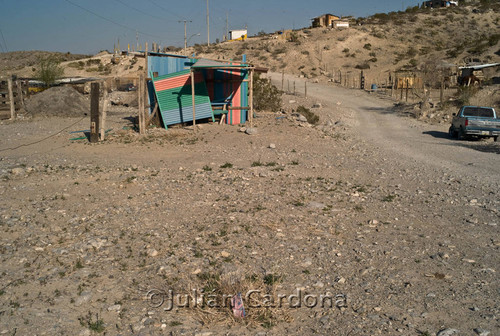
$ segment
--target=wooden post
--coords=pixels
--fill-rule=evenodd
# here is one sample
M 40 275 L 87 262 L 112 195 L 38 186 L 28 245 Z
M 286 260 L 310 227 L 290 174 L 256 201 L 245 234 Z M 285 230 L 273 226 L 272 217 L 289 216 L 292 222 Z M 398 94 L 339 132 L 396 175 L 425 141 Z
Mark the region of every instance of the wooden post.
M 408 102 L 409 85 L 409 80 L 407 77 L 406 82 L 406 102 Z
M 307 98 L 307 81 L 305 81 L 305 98 Z
M 192 101 L 193 119 L 193 129 L 195 133 L 196 131 L 196 114 L 195 109 L 196 111 L 195 104 L 195 75 L 194 70 L 195 69 L 191 68 L 191 81 L 192 97 Z
M 290 93 L 290 82 L 291 81 L 287 80 L 287 85 L 288 89 L 287 87 L 287 93 Z
M 249 104 L 250 110 L 249 112 L 250 114 L 249 118 L 250 122 L 250 127 L 253 128 L 253 116 L 254 112 L 253 103 L 253 88 L 254 84 L 253 82 L 254 70 L 252 67 L 250 70 L 250 76 L 249 91 L 250 89 L 249 96 L 249 100 L 250 106 Z
M 148 76 L 148 57 L 149 53 L 148 48 L 148 44 L 146 41 L 145 46 L 145 75 L 147 79 Z
M 403 85 L 401 85 L 400 100 L 401 101 L 403 100 L 403 96 L 404 84 L 403 86 L 404 81 L 402 79 L 401 84 Z
M 139 78 L 138 93 L 138 102 L 139 108 L 138 112 L 139 126 L 139 133 L 141 134 L 145 134 L 145 122 L 144 118 L 145 102 L 145 92 L 144 88 L 145 84 L 145 80 L 144 75 L 141 74 Z
M 90 109 L 91 107 L 90 115 L 91 119 L 90 134 L 90 143 L 97 143 L 99 140 L 99 83 L 93 82 L 95 83 L 91 83 L 91 100 Z
M 108 95 L 108 85 L 106 81 L 104 81 L 103 86 L 103 100 L 101 116 L 100 125 L 100 139 L 102 142 L 105 138 L 106 119 L 107 115 Z
M 444 77 L 441 78 L 440 95 L 440 103 L 442 107 L 444 103 Z
M 284 69 L 282 72 L 282 90 L 281 91 L 285 90 L 284 89 Z
M 293 94 L 296 95 L 296 83 L 294 80 L 293 85 L 294 89 L 293 90 Z
M 20 106 L 19 104 L 19 108 L 21 108 L 24 110 L 26 110 L 25 107 L 23 93 L 21 81 L 18 80 L 15 82 L 16 86 L 18 99 Z
M 13 83 L 11 78 L 10 78 L 6 81 L 8 81 L 8 91 L 10 104 L 10 108 L 11 116 L 10 120 L 12 120 L 16 119 L 15 106 L 14 96 L 13 91 Z

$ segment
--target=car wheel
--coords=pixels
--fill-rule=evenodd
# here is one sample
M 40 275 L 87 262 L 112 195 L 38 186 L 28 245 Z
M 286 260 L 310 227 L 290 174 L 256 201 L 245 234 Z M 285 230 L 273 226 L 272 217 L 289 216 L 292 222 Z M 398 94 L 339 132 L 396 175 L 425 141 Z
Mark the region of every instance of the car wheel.
M 452 126 L 450 126 L 448 133 L 450 138 L 457 138 L 457 133 L 454 127 Z
M 457 138 L 460 140 L 465 140 L 466 136 L 466 135 L 462 128 L 460 128 L 458 132 Z
M 496 136 L 493 138 L 495 142 L 499 142 L 499 136 Z

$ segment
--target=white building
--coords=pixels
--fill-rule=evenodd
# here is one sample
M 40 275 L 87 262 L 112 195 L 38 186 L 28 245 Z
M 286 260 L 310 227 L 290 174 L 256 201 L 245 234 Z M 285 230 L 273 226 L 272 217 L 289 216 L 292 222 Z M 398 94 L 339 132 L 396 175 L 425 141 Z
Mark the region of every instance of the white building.
M 247 30 L 245 29 L 241 29 L 243 30 L 231 30 L 229 33 L 229 38 L 230 40 L 245 39 L 247 35 Z

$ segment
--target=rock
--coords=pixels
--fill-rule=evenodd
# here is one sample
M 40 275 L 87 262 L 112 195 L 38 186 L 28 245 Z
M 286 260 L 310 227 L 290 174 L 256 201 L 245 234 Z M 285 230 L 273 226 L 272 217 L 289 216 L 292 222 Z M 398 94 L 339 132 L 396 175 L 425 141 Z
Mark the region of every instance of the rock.
M 273 143 L 271 143 L 268 148 L 273 149 L 277 148 L 275 147 L 277 146 Z
M 222 257 L 226 258 L 230 256 L 230 253 L 226 251 L 222 251 L 221 254 Z
M 241 127 L 241 129 L 240 127 L 238 131 L 242 133 L 245 133 L 247 129 L 246 127 Z
M 480 328 L 476 328 L 473 330 L 477 335 L 482 336 L 488 336 L 490 333 L 490 331 Z
M 146 318 L 144 322 L 143 321 L 144 326 L 149 326 L 154 324 L 154 320 L 150 318 Z
M 121 310 L 121 306 L 120 304 L 116 304 L 116 305 L 111 306 L 106 309 L 109 311 L 119 311 Z
M 301 115 L 298 116 L 298 121 L 303 122 L 307 122 L 307 118 L 305 116 Z
M 87 291 L 83 291 L 80 296 L 75 300 L 75 304 L 76 306 L 80 306 L 84 304 L 89 302 L 91 300 L 92 296 L 91 292 Z
M 153 249 L 148 249 L 147 252 L 150 257 L 155 257 L 159 254 L 157 250 Z
M 319 202 L 315 202 L 313 201 L 308 204 L 309 209 L 310 208 L 319 209 L 324 209 L 326 207 L 325 204 Z
M 86 329 L 82 331 L 77 335 L 82 336 L 89 336 L 91 335 L 91 331 L 88 329 Z
M 247 128 L 245 131 L 246 134 L 250 135 L 254 135 L 258 134 L 258 132 L 257 128 Z
M 11 170 L 11 174 L 13 175 L 20 176 L 18 175 L 23 175 L 25 174 L 25 170 L 23 168 L 17 167 L 18 168 L 14 168 Z
M 316 103 L 311 107 L 314 108 L 321 108 L 322 106 L 322 104 L 320 103 Z
M 444 329 L 438 332 L 437 335 L 438 336 L 447 336 L 458 335 L 459 331 L 455 329 L 453 329 L 447 328 L 449 329 Z
M 210 336 L 214 335 L 213 332 L 207 331 L 203 332 L 201 332 L 195 333 L 195 336 Z
M 295 104 L 296 102 L 296 100 L 289 100 L 290 105 L 291 104 Z

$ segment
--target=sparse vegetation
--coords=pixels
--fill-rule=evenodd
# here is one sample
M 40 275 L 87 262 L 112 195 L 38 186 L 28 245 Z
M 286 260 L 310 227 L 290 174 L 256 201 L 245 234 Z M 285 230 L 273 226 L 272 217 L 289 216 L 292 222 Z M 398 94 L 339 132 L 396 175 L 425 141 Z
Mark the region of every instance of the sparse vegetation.
M 297 109 L 297 113 L 298 113 L 304 116 L 310 124 L 314 125 L 318 124 L 319 120 L 319 116 L 314 113 L 309 109 L 301 105 Z
M 64 69 L 60 65 L 60 60 L 53 56 L 49 56 L 40 60 L 38 70 L 36 74 L 37 79 L 45 83 L 45 86 L 48 87 L 54 84 L 56 80 L 60 78 L 64 73 Z
M 261 78 L 258 74 L 254 74 L 254 108 L 258 111 L 279 111 L 282 104 L 282 100 L 280 91 L 272 84 L 270 80 L 266 78 Z

